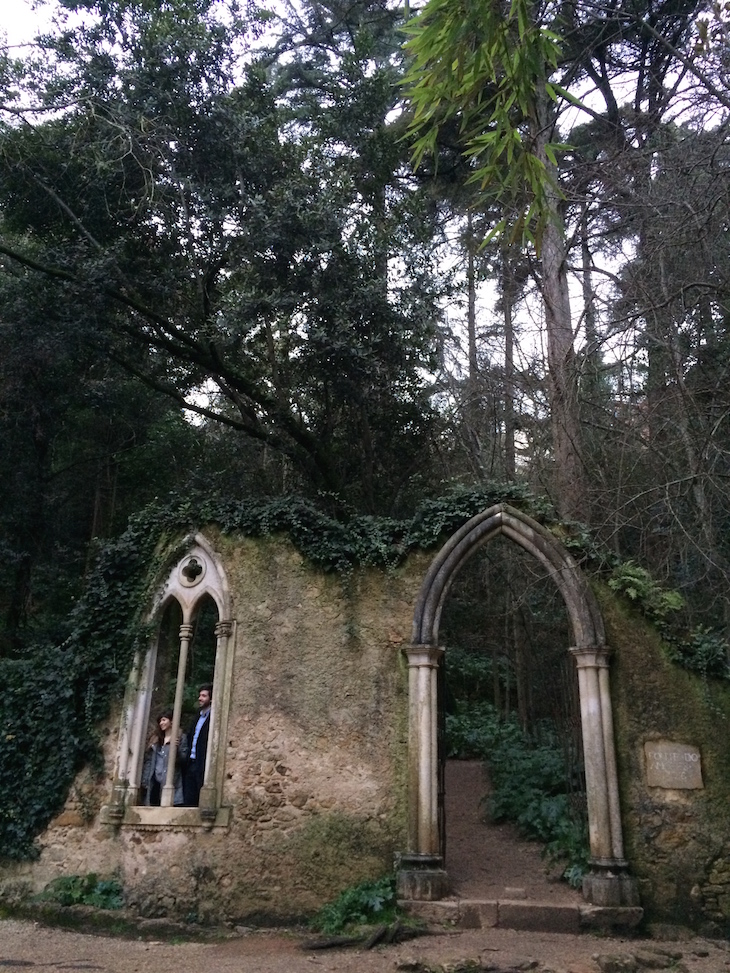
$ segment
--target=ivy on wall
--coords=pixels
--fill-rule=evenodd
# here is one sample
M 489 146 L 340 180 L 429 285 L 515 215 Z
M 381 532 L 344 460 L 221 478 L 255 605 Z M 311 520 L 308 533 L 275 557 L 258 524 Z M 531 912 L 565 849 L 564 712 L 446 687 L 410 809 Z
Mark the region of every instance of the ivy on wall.
M 75 775 L 84 766 L 101 771 L 99 729 L 108 716 L 112 702 L 122 697 L 135 650 L 147 645 L 150 635 L 143 620 L 163 571 L 182 553 L 173 543 L 205 524 L 217 525 L 224 533 L 249 536 L 286 535 L 307 560 L 321 569 L 345 575 L 358 566 L 395 567 L 412 551 L 433 549 L 476 514 L 501 501 L 521 509 L 556 532 L 569 549 L 598 571 L 616 568 L 577 525 L 558 525 L 551 507 L 518 484 L 501 484 L 424 502 L 414 517 L 407 521 L 359 516 L 341 521 L 327 516 L 309 502 L 285 498 L 268 501 L 238 501 L 207 495 L 172 496 L 133 517 L 123 535 L 100 548 L 84 592 L 56 643 L 29 643 L 22 658 L 0 660 L 0 858 L 21 860 L 37 854 L 35 839 L 63 805 Z

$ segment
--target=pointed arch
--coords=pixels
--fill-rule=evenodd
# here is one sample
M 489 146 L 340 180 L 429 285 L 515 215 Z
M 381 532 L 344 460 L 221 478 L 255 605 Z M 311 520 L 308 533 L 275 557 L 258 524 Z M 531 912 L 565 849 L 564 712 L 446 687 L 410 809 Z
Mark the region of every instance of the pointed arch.
M 145 652 L 137 653 L 128 683 L 120 730 L 117 762 L 111 800 L 104 814 L 109 823 L 139 826 L 194 825 L 209 827 L 228 824 L 229 810 L 221 807 L 224 770 L 224 749 L 219 742 L 225 738 L 228 719 L 235 623 L 232 617 L 232 601 L 227 577 L 221 558 L 204 535 L 199 533 L 185 538 L 178 548 L 185 551 L 174 562 L 158 585 L 147 617 L 156 633 Z M 212 680 L 214 690 L 209 722 L 208 745 L 199 804 L 195 807 L 173 807 L 175 761 L 170 759 L 167 780 L 162 792 L 162 807 L 147 807 L 140 805 L 140 783 L 158 655 L 160 621 L 169 607 L 178 605 L 181 615 L 176 651 L 177 671 L 172 730 L 173 741 L 185 727 L 180 724 L 183 702 L 183 693 L 189 649 L 193 633 L 193 621 L 200 607 L 211 601 L 216 611 L 214 668 L 205 681 Z
M 421 588 L 414 613 L 412 642 L 421 645 L 437 645 L 441 612 L 448 590 L 463 564 L 473 556 L 478 549 L 496 536 L 503 534 L 541 562 L 562 594 L 573 631 L 573 644 L 579 648 L 605 645 L 605 634 L 602 618 L 594 596 L 575 562 L 562 545 L 548 530 L 524 513 L 505 504 L 497 504 L 472 518 L 449 539 L 431 563 Z
M 398 886 L 403 897 L 432 899 L 444 897 L 448 889 L 439 828 L 437 726 L 438 717 L 437 672 L 444 650 L 438 646 L 439 625 L 444 601 L 459 570 L 481 547 L 499 534 L 509 538 L 542 564 L 561 592 L 573 633 L 573 645 L 565 648 L 574 657 L 578 671 L 592 872 L 584 884 L 584 895 L 596 905 L 635 905 L 635 884 L 627 875 L 623 847 L 608 670 L 609 651 L 605 643 L 605 630 L 597 601 L 575 561 L 558 539 L 528 515 L 505 504 L 497 504 L 472 518 L 447 541 L 430 564 L 415 604 L 411 646 L 405 650 L 409 667 L 409 848 L 403 857 Z

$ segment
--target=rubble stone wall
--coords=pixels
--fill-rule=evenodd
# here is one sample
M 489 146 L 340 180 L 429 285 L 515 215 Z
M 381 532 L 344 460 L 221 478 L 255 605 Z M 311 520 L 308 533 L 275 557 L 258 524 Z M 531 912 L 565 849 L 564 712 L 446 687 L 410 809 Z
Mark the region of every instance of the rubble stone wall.
M 638 881 L 647 920 L 685 924 L 711 935 L 730 935 L 730 686 L 718 680 L 707 680 L 672 663 L 655 630 L 607 590 L 598 591 L 609 644 L 613 650 L 611 673 L 619 778 L 627 858 Z M 668 770 L 664 786 L 649 786 L 656 778 L 647 763 L 647 749 L 676 749 L 680 771 Z M 689 779 L 681 769 L 688 747 L 698 752 L 698 765 Z M 701 770 L 701 787 L 696 778 Z
M 39 861 L 15 865 L 2 872 L 7 889 L 25 884 L 36 892 L 57 875 L 118 873 L 129 905 L 144 915 L 213 921 L 277 920 L 307 915 L 354 882 L 380 876 L 392 868 L 394 853 L 405 848 L 406 813 L 407 671 L 401 648 L 410 640 L 413 605 L 428 559 L 414 558 L 405 568 L 389 572 L 362 570 L 344 578 L 313 569 L 286 540 L 233 538 L 205 532 L 222 560 L 231 590 L 236 628 L 228 730 L 226 740 L 223 805 L 232 809 L 228 828 L 113 826 L 100 823 L 99 808 L 109 800 L 117 744 L 119 713 L 114 713 L 105 729 L 105 774 L 97 780 L 81 772 L 62 811 L 39 840 Z
M 225 569 L 232 595 L 235 644 L 224 767 L 223 804 L 231 810 L 228 827 L 105 825 L 99 811 L 110 797 L 122 702 L 103 729 L 104 771 L 97 779 L 87 768 L 78 775 L 64 808 L 39 839 L 38 861 L 5 865 L 0 872 L 0 900 L 39 890 L 60 875 L 118 875 L 129 905 L 145 915 L 215 922 L 278 921 L 309 915 L 348 885 L 384 874 L 406 842 L 407 672 L 402 648 L 410 642 L 414 604 L 431 557 L 419 554 L 395 571 L 359 570 L 344 578 L 315 569 L 283 538 L 250 540 L 205 532 Z M 611 681 L 626 856 L 638 881 L 648 921 L 681 922 L 710 933 L 730 934 L 730 686 L 706 681 L 673 665 L 654 630 L 606 588 L 596 588 L 612 653 Z M 671 783 L 671 761 L 650 779 L 646 752 L 671 753 L 676 745 L 677 762 L 697 751 L 701 767 L 694 768 L 691 787 L 650 786 L 649 780 Z

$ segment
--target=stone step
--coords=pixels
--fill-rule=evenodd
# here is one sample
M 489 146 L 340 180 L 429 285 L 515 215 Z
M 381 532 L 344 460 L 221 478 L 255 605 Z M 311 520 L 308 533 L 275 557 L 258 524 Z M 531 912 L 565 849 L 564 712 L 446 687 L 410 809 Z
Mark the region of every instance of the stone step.
M 524 931 L 574 934 L 584 932 L 627 930 L 636 927 L 644 916 L 641 907 L 605 907 L 582 904 L 543 902 L 515 899 L 484 900 L 452 897 L 436 901 L 401 900 L 398 904 L 405 913 L 429 924 L 446 925 L 463 929 L 509 928 Z

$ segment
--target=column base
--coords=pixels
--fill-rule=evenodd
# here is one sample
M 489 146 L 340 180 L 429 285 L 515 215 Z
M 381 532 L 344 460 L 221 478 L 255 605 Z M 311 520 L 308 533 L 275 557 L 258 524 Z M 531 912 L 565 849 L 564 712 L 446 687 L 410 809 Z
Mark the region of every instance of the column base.
M 590 872 L 584 877 L 582 890 L 584 898 L 593 905 L 607 907 L 636 907 L 640 905 L 637 879 L 629 875 L 626 870 L 626 862 L 616 862 L 609 865 L 593 863 Z
M 400 856 L 396 866 L 396 893 L 398 899 L 421 901 L 437 901 L 449 895 L 450 887 L 447 873 L 443 867 L 443 860 L 441 856 L 429 855 L 405 854 Z
M 199 797 L 199 807 L 201 822 L 208 829 L 212 828 L 217 816 L 216 794 L 215 787 L 208 785 L 204 785 L 201 789 Z

